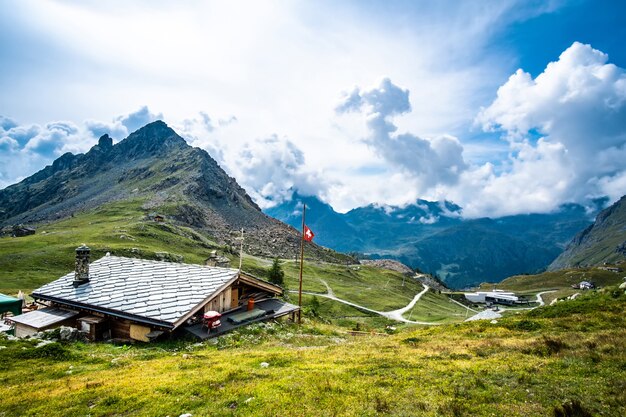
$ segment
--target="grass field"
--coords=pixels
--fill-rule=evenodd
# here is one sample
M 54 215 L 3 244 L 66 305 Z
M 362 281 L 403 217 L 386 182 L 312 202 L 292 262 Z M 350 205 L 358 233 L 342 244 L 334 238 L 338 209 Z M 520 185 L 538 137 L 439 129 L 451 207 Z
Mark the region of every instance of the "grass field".
M 413 278 L 404 278 L 402 274 L 395 271 L 360 265 L 314 264 L 306 261 L 303 276 L 303 291 L 326 293 L 326 288 L 319 279 L 326 281 L 337 297 L 379 311 L 390 311 L 406 306 L 422 288 L 421 284 Z M 292 261 L 284 263 L 287 286 L 291 289 L 297 289 L 299 273 L 299 265 Z
M 287 323 L 256 325 L 222 337 L 213 343 L 167 342 L 154 345 L 115 346 L 108 344 L 57 343 L 38 348 L 30 341 L 0 341 L 0 416 L 178 416 L 186 412 L 196 416 L 372 416 L 383 415 L 406 416 L 623 416 L 626 412 L 626 294 L 613 288 L 609 291 L 585 294 L 582 298 L 500 320 L 495 324 L 477 322 L 407 329 L 390 336 L 350 337 L 336 327 L 309 316 L 301 328 Z
M 409 320 L 436 323 L 447 323 L 460 322 L 475 314 L 467 309 L 451 301 L 447 295 L 438 293 L 430 290 L 420 298 L 419 302 L 413 308 L 402 316 Z
M 571 289 L 571 284 L 577 284 L 584 280 L 594 282 L 599 286 L 603 287 L 609 285 L 613 285 L 623 282 L 623 277 L 626 277 L 626 272 L 618 273 L 603 270 L 595 268 L 588 268 L 574 269 L 546 272 L 535 275 L 520 275 L 510 277 L 497 284 L 497 288 L 505 290 L 516 291 L 522 294 L 533 294 L 548 289 Z M 494 284 L 485 284 L 480 285 L 482 290 L 489 290 L 493 289 Z

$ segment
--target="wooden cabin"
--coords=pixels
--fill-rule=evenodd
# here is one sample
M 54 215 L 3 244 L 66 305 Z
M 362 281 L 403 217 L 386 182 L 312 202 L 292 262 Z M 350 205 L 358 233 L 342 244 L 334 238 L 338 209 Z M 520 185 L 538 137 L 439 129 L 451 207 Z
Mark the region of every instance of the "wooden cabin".
M 76 250 L 76 270 L 34 291 L 31 296 L 39 302 L 55 308 L 76 312 L 76 326 L 94 340 L 113 338 L 149 341 L 165 333 L 170 333 L 190 323 L 196 322 L 206 311 L 216 311 L 223 313 L 237 309 L 246 304 L 251 297 L 258 301 L 282 296 L 283 288 L 235 269 L 137 259 L 108 255 L 92 263 L 89 262 L 90 249 L 82 246 Z

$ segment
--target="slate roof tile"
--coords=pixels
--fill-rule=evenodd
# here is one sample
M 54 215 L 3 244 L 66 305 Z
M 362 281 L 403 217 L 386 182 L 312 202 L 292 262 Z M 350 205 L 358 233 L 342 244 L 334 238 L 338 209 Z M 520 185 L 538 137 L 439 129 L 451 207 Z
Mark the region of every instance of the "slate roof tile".
M 133 314 L 152 319 L 165 321 L 173 324 L 189 311 L 229 281 L 237 276 L 237 269 L 162 262 L 112 256 L 106 256 L 90 264 L 90 281 L 78 287 L 73 286 L 74 272 L 70 273 L 34 291 L 33 295 L 39 295 L 57 298 L 73 302 L 77 302 L 129 314 Z

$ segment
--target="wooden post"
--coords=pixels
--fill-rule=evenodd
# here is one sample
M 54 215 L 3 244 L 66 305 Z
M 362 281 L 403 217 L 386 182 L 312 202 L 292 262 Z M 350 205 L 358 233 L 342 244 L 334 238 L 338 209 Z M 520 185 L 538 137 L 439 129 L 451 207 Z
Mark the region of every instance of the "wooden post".
M 237 238 L 237 240 L 241 240 L 240 246 L 239 267 L 239 272 L 240 274 L 242 269 L 243 253 L 244 233 L 244 229 L 242 226 L 241 233 L 241 237 L 239 238 Z
M 301 244 L 300 259 L 300 263 L 299 286 L 299 303 L 298 320 L 298 324 L 301 325 L 301 319 L 302 297 L 302 290 L 303 268 L 304 240 L 305 224 L 305 220 L 306 204 L 303 204 L 302 228 Z

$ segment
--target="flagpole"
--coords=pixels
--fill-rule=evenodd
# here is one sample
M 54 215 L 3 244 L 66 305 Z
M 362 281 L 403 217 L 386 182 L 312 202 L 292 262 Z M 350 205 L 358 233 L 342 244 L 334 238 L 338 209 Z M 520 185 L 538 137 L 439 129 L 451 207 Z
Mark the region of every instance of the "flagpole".
M 305 222 L 306 205 L 304 202 L 303 206 L 302 227 L 301 245 L 300 258 L 300 263 L 299 286 L 299 302 L 298 321 L 299 326 L 301 323 L 302 296 L 302 291 L 303 269 L 303 264 L 304 244 Z

